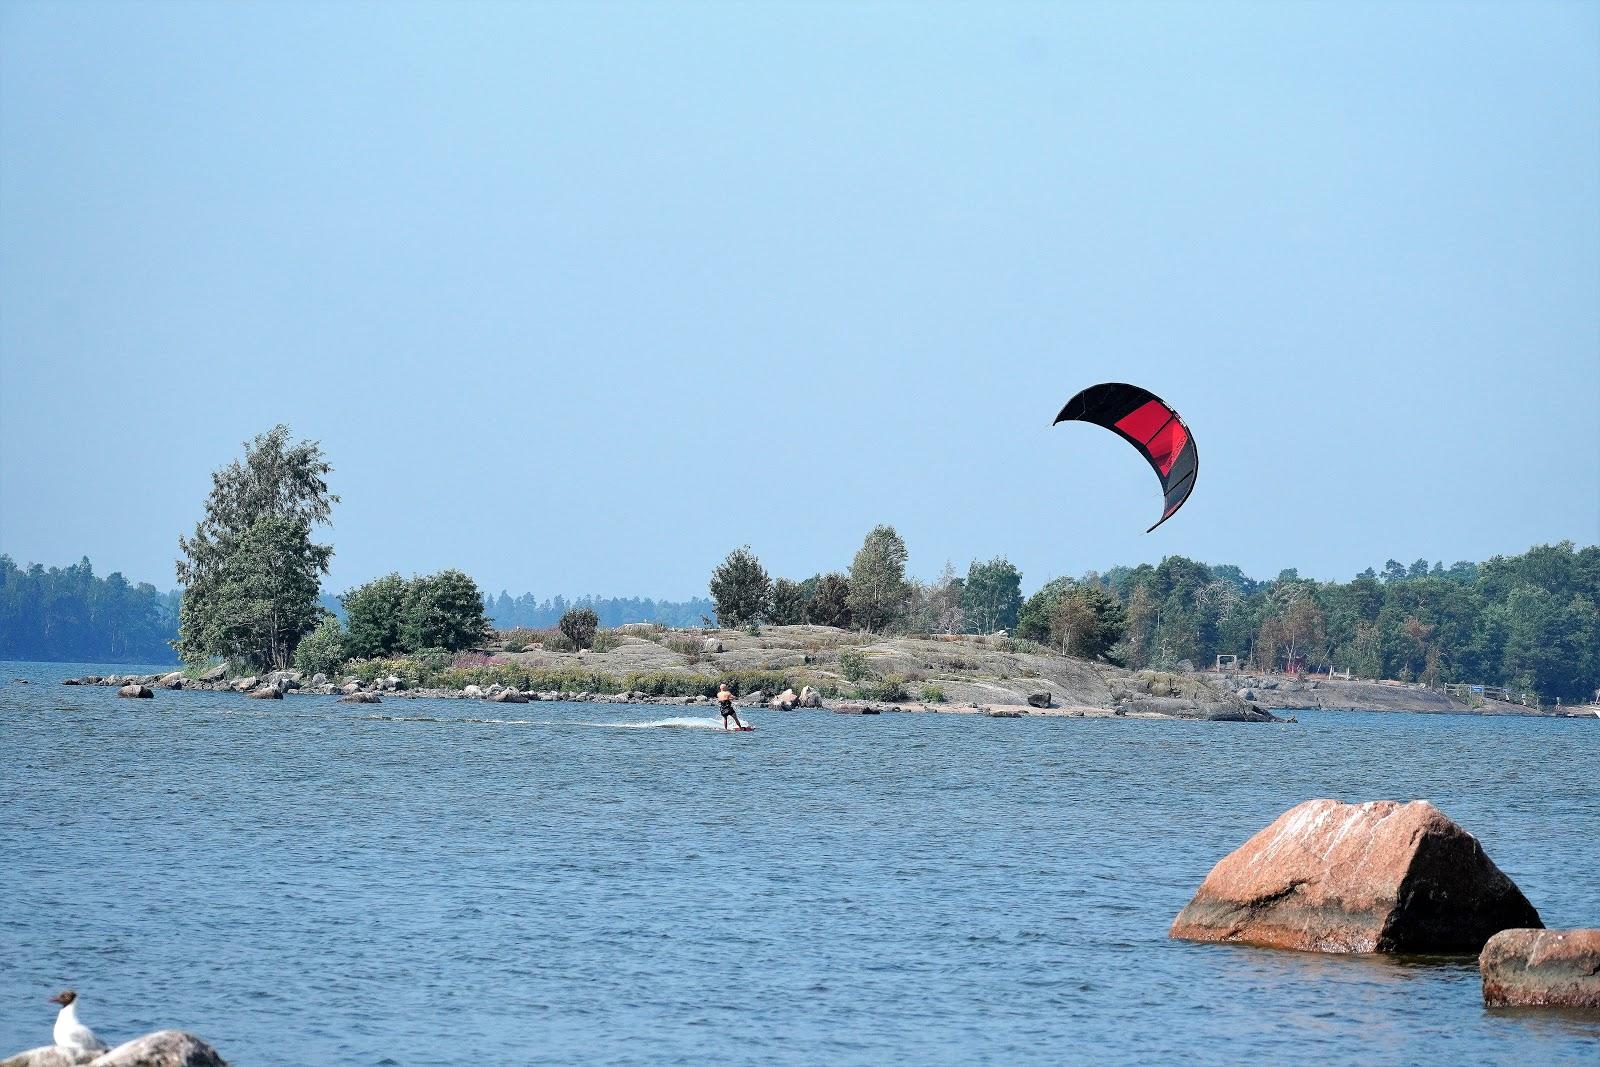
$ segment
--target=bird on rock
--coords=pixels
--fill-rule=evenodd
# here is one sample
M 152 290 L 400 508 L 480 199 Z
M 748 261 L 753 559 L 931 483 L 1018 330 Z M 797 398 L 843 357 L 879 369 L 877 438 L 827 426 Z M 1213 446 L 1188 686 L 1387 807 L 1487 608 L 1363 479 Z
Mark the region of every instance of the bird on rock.
M 109 1046 L 90 1029 L 78 1020 L 76 1010 L 78 996 L 74 990 L 66 990 L 52 998 L 49 1002 L 61 1005 L 53 1030 L 54 1044 L 60 1048 L 75 1051 L 98 1052 L 107 1051 Z

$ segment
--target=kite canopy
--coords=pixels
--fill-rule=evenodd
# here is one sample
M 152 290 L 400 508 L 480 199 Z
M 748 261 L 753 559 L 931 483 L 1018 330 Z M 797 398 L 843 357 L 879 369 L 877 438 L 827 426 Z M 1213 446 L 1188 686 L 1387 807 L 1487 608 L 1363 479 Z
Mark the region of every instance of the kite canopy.
M 1160 520 L 1145 532 L 1151 532 L 1173 515 L 1187 499 L 1194 486 L 1198 464 L 1197 452 L 1192 435 L 1179 415 L 1166 403 L 1145 389 L 1122 383 L 1102 383 L 1083 390 L 1068 401 L 1054 421 L 1086 421 L 1113 431 L 1136 447 L 1155 470 L 1162 484 L 1165 506 Z

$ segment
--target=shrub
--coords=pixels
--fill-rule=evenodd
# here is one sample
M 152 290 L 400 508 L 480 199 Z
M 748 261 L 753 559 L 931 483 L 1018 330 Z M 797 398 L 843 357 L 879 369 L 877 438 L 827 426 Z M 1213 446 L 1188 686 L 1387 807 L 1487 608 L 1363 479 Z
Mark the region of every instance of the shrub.
M 610 651 L 620 646 L 622 642 L 618 630 L 600 630 L 595 635 L 589 647 L 591 651 L 602 653 Z
M 318 673 L 332 675 L 346 659 L 344 636 L 337 618 L 328 613 L 313 631 L 300 640 L 295 652 L 294 663 L 296 668 L 309 677 Z
M 624 680 L 623 689 L 634 690 L 654 696 L 674 696 L 679 697 L 699 695 L 712 696 L 717 690 L 717 680 L 701 675 L 676 672 L 659 671 L 630 673 Z
M 891 675 L 878 682 L 865 681 L 858 683 L 857 689 L 862 698 L 890 702 L 902 702 L 910 699 L 902 678 L 896 675 Z
M 924 702 L 935 703 L 941 703 L 946 701 L 946 696 L 941 687 L 935 684 L 929 683 L 922 686 L 920 692 L 920 697 Z
M 839 662 L 840 672 L 847 681 L 858 682 L 867 676 L 868 672 L 865 653 L 855 649 L 848 649 L 839 653 Z
M 424 677 L 417 662 L 407 657 L 396 657 L 388 658 L 381 657 L 354 661 L 346 665 L 347 672 L 369 684 L 380 678 L 386 678 L 392 675 L 398 678 L 409 688 L 419 687 L 425 685 Z
M 691 637 L 674 635 L 666 638 L 662 643 L 665 648 L 672 652 L 691 657 L 692 662 L 702 651 L 702 640 Z
M 570 608 L 560 619 L 558 625 L 561 634 L 577 649 L 592 647 L 598 630 L 599 622 L 597 615 L 591 608 Z

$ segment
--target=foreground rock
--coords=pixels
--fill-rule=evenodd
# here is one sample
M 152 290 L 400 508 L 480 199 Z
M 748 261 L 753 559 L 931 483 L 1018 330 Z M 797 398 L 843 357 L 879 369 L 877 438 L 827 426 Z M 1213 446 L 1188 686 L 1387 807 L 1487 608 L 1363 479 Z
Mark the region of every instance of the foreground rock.
M 1539 915 L 1514 883 L 1495 866 L 1472 835 L 1426 802 L 1379 801 L 1353 805 L 1322 798 L 1295 806 L 1216 865 L 1171 927 L 1171 937 L 1326 952 L 1476 953 L 1498 931 L 1519 927 L 1542 927 Z
M 1495 934 L 1486 944 L 1479 959 L 1484 1001 L 1487 1006 L 1528 1006 L 1600 1009 L 1600 929 L 1547 930 L 1543 929 L 1508 929 Z
M 105 1053 L 73 1052 L 50 1046 L 30 1050 L 0 1061 L 0 1067 L 229 1067 L 213 1047 L 194 1035 L 175 1030 L 162 1030 L 125 1043 Z

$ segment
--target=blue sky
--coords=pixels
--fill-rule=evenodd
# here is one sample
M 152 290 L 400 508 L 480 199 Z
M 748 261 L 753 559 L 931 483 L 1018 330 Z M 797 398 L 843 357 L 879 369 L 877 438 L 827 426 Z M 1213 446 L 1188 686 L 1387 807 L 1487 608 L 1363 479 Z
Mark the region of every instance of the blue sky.
M 170 587 L 177 536 L 197 519 L 212 470 L 277 421 L 323 443 L 336 469 L 334 591 L 383 572 L 463 567 L 492 590 L 687 597 L 730 548 L 748 542 L 776 575 L 843 567 L 873 523 L 892 522 L 908 541 L 914 573 L 1006 553 L 1034 588 L 1051 576 L 1180 553 L 1270 576 L 1283 567 L 1339 578 L 1389 558 L 1474 559 L 1556 539 L 1600 539 L 1600 7 L 1583 4 L 631 5 L 11 4 L 0 5 L 0 549 L 23 561 L 95 563 Z M 1143 383 L 1182 410 L 1201 448 L 1199 486 L 1184 511 L 1151 535 L 1160 490 L 1137 454 L 1104 430 L 1049 422 L 1069 394 L 1103 379 Z

